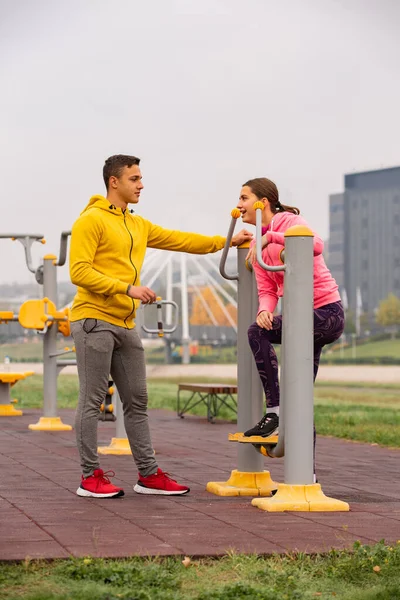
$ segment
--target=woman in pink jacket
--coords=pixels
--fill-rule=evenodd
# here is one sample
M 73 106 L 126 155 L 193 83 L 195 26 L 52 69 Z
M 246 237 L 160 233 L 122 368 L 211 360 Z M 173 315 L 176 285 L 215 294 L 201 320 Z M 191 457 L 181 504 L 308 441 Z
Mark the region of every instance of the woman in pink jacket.
M 256 322 L 250 326 L 248 333 L 249 341 L 265 392 L 267 408 L 264 416 L 253 428 L 245 432 L 246 436 L 256 435 L 266 437 L 276 433 L 279 426 L 279 394 L 278 363 L 273 344 L 280 344 L 282 337 L 282 316 L 273 314 L 279 298 L 283 295 L 284 271 L 272 272 L 266 271 L 255 262 L 255 247 L 253 242 L 247 258 L 253 262 L 258 288 L 259 306 Z M 307 225 L 306 221 L 299 215 L 299 209 L 281 204 L 277 187 L 273 182 L 266 178 L 257 178 L 248 181 L 243 185 L 238 205 L 244 223 L 255 224 L 256 220 L 253 206 L 256 201 L 264 202 L 263 219 L 263 261 L 269 265 L 281 265 L 280 253 L 284 245 L 284 231 L 295 225 Z M 337 285 L 325 263 L 322 253 L 323 249 L 323 240 L 314 233 L 314 381 L 317 374 L 322 348 L 338 339 L 344 331 L 344 313 Z

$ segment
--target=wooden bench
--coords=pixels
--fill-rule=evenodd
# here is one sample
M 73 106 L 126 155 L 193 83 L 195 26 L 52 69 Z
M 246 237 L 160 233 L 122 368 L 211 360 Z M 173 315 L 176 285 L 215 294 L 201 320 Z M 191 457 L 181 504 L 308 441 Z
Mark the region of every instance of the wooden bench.
M 217 416 L 221 407 L 224 406 L 230 409 L 237 415 L 237 401 L 234 395 L 237 395 L 237 385 L 225 385 L 216 383 L 206 384 L 179 383 L 178 385 L 177 400 L 177 413 L 179 417 L 183 418 L 184 413 L 190 410 L 199 404 L 203 403 L 207 409 L 207 419 L 210 423 Z M 183 402 L 183 408 L 181 408 L 181 392 L 191 392 L 190 397 Z

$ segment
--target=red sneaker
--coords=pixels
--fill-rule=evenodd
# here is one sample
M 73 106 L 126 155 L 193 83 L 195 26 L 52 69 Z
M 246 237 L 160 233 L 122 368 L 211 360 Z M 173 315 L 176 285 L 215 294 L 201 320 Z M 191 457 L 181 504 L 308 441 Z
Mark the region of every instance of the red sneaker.
M 112 477 L 116 474 L 112 471 L 108 471 L 105 473 L 100 469 L 96 469 L 93 474 L 93 475 L 86 478 L 82 477 L 81 485 L 77 490 L 77 495 L 83 497 L 106 498 L 120 497 L 124 495 L 123 489 L 115 486 L 111 483 L 108 476 Z
M 159 467 L 156 473 L 146 477 L 142 477 L 139 473 L 139 479 L 137 483 L 134 487 L 134 491 L 141 494 L 158 495 L 183 495 L 189 492 L 190 488 L 180 485 L 174 480 L 170 478 L 168 473 L 164 473 Z

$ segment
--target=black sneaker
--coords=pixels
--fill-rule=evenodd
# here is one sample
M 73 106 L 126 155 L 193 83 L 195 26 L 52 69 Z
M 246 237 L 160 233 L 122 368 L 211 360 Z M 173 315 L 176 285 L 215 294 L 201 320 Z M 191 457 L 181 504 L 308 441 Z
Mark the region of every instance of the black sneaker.
M 264 415 L 257 425 L 245 432 L 244 431 L 244 436 L 248 437 L 253 436 L 259 436 L 267 438 L 277 432 L 279 425 L 279 417 L 274 413 L 268 413 Z

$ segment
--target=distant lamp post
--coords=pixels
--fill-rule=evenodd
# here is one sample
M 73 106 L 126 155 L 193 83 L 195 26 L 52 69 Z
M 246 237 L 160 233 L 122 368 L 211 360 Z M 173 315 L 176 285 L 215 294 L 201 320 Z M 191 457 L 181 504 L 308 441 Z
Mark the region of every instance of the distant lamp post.
M 352 333 L 352 358 L 356 359 L 356 341 L 357 335 L 356 333 Z
M 346 335 L 347 334 L 343 333 L 340 339 L 340 357 L 343 358 L 344 358 L 344 349 L 346 341 Z

